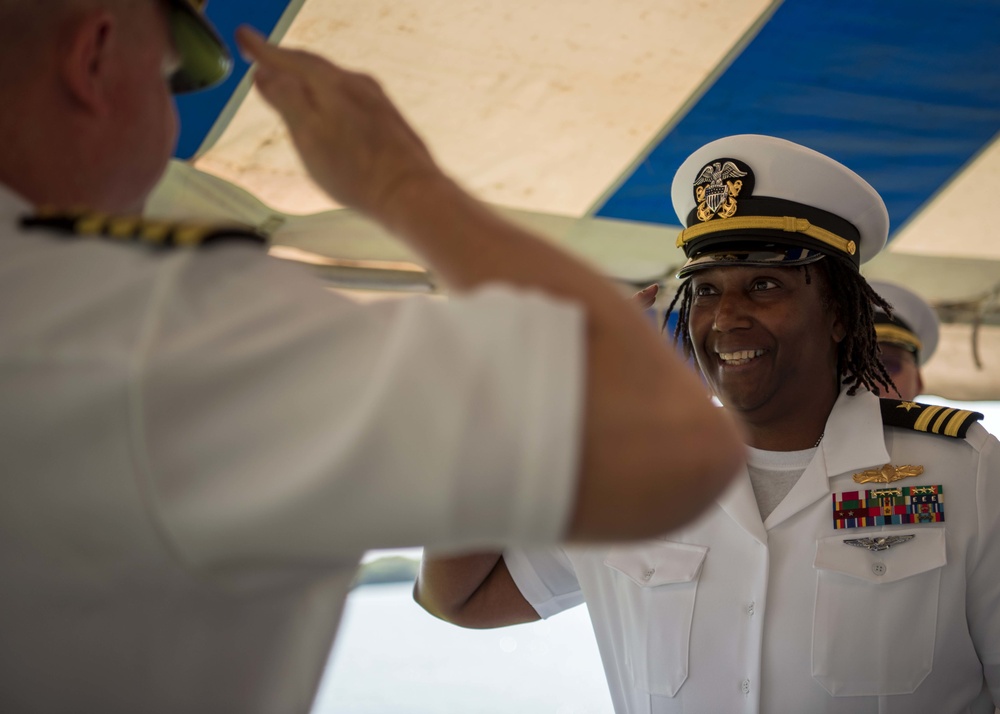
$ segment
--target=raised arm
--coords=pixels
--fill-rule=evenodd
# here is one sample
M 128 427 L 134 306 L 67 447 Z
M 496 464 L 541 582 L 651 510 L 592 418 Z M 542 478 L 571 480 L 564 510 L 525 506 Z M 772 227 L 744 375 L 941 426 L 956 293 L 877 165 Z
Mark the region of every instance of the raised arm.
M 425 553 L 420 566 L 420 571 L 414 586 L 414 598 L 425 610 L 443 620 L 468 628 L 491 628 L 536 621 L 540 617 L 519 591 L 500 553 L 485 553 L 448 557 L 438 557 Z
M 443 620 L 468 628 L 488 628 L 508 626 L 538 620 L 539 616 L 517 587 L 500 552 L 475 553 L 458 556 L 441 556 L 425 551 L 421 561 L 420 570 L 414 586 L 413 594 L 415 601 L 431 614 Z M 652 285 L 633 295 L 632 302 L 640 311 L 653 306 L 658 290 L 656 285 Z
M 336 200 L 370 215 L 410 245 L 456 291 L 466 291 L 491 281 L 537 289 L 581 305 L 586 317 L 586 393 L 578 487 L 566 536 L 575 540 L 642 538 L 669 530 L 695 517 L 726 485 L 743 457 L 738 431 L 725 414 L 711 405 L 698 379 L 662 343 L 643 317 L 624 300 L 615 287 L 588 267 L 535 236 L 501 219 L 443 174 L 423 144 L 372 78 L 340 68 L 314 55 L 276 48 L 245 28 L 237 36 L 245 53 L 257 63 L 256 83 L 263 97 L 279 111 L 312 178 Z

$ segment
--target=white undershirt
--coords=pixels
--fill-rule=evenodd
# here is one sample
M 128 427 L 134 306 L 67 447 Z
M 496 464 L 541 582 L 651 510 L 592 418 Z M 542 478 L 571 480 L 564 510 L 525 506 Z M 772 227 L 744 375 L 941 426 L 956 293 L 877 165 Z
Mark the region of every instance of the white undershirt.
M 768 451 L 747 447 L 748 454 L 747 461 L 748 471 L 762 521 L 764 521 L 791 490 L 816 453 L 817 447 L 799 451 Z

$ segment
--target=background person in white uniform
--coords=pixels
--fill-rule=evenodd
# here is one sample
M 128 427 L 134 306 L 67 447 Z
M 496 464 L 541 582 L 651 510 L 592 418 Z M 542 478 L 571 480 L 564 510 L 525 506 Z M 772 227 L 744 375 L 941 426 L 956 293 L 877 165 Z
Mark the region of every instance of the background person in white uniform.
M 709 405 L 691 371 L 665 352 L 638 312 L 597 274 L 527 233 L 501 221 L 447 178 L 372 79 L 336 67 L 314 56 L 272 48 L 251 32 L 241 34 L 244 50 L 259 62 L 258 87 L 284 118 L 313 176 L 331 195 L 381 221 L 419 251 L 460 296 L 447 303 L 418 300 L 361 306 L 328 292 L 295 266 L 268 258 L 252 234 L 227 231 L 200 240 L 187 228 L 59 211 L 80 206 L 109 213 L 138 212 L 175 145 L 176 122 L 171 91 L 207 86 L 225 75 L 229 57 L 193 2 L 176 0 L 0 0 L 0 136 L 0 460 L 0 572 L 0 712 L 308 712 L 358 559 L 367 548 L 428 544 L 450 547 L 651 536 L 692 518 L 731 479 L 743 451 L 731 421 Z
M 673 206 L 686 228 L 680 237 L 689 259 L 681 272 L 679 339 L 725 406 L 748 424 L 748 467 L 713 507 L 691 524 L 643 545 L 553 549 L 510 548 L 501 553 L 425 558 L 414 595 L 432 614 L 465 626 L 486 627 L 535 620 L 587 602 L 618 714 L 681 714 L 729 712 L 861 714 L 991 712 L 1000 692 L 1000 445 L 977 422 L 977 413 L 877 397 L 870 389 L 891 395 L 889 379 L 878 359 L 873 306 L 887 307 L 858 273 L 858 264 L 876 254 L 887 239 L 888 219 L 879 195 L 856 174 L 821 154 L 780 139 L 752 135 L 723 138 L 699 149 L 681 165 L 673 184 Z
M 939 321 L 932 307 L 920 296 L 908 288 L 892 283 L 881 281 L 870 281 L 871 287 L 893 307 L 891 315 L 880 309 L 875 312 L 875 328 L 879 346 L 879 357 L 892 379 L 901 399 L 912 400 L 923 393 L 924 386 L 920 369 L 931 359 L 936 350 L 939 338 Z

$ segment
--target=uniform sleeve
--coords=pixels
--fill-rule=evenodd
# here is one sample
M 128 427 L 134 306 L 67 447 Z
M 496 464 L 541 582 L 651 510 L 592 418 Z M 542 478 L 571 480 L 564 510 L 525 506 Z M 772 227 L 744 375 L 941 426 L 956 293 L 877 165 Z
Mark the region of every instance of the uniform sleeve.
M 509 571 L 522 595 L 542 618 L 547 618 L 583 603 L 584 598 L 570 560 L 562 549 L 554 547 L 548 548 L 509 548 L 504 551 L 503 557 Z
M 995 704 L 1000 705 L 1000 443 L 995 436 L 990 435 L 978 424 L 969 431 L 969 441 L 982 442 L 977 476 L 978 536 L 978 548 L 971 566 L 968 581 L 968 595 L 969 629 L 984 669 L 984 673 Z
M 564 533 L 574 490 L 584 385 L 583 318 L 577 307 L 494 286 L 454 300 L 406 299 L 359 305 L 320 287 L 299 267 L 240 250 L 205 251 L 179 263 L 160 287 L 137 357 L 133 397 L 136 428 L 155 510 L 188 563 L 208 566 L 319 561 L 352 557 L 369 548 L 410 546 L 495 548 L 512 543 L 553 543 Z

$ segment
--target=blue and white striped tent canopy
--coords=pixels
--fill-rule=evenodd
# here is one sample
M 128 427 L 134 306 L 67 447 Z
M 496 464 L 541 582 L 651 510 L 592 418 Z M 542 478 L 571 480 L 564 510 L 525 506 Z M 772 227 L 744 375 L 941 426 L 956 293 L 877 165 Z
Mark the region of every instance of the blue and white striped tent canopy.
M 924 374 L 929 391 L 958 399 L 1000 399 L 1000 228 L 996 217 L 1000 182 L 1000 5 L 996 0 L 896 0 L 819 3 L 809 0 L 580 0 L 481 2 L 458 0 L 212 0 L 207 11 L 228 40 L 239 23 L 251 23 L 283 44 L 309 48 L 348 66 L 375 74 L 427 141 L 443 166 L 477 195 L 592 260 L 614 277 L 636 284 L 668 280 L 683 257 L 673 244 L 678 227 L 668 196 L 673 174 L 687 153 L 713 138 L 736 133 L 768 133 L 810 146 L 850 166 L 873 184 L 886 200 L 892 225 L 889 248 L 864 270 L 870 276 L 907 284 L 937 306 L 944 319 L 941 347 Z M 151 213 L 240 218 L 270 230 L 274 243 L 324 255 L 335 266 L 365 266 L 387 283 L 419 261 L 401 245 L 327 199 L 306 179 L 280 123 L 249 86 L 246 64 L 238 62 L 234 75 L 219 89 L 178 99 L 183 126 L 177 157 L 150 206 Z

